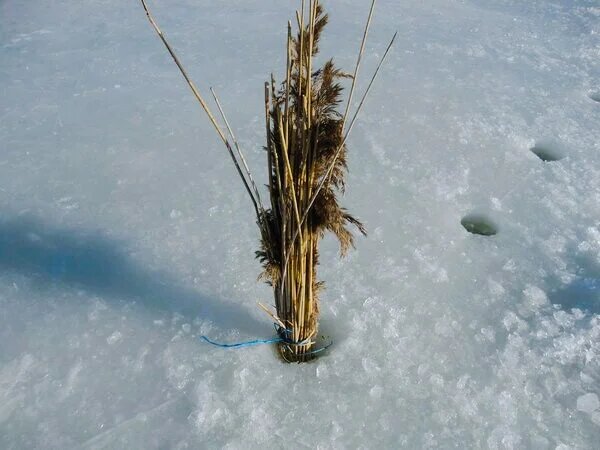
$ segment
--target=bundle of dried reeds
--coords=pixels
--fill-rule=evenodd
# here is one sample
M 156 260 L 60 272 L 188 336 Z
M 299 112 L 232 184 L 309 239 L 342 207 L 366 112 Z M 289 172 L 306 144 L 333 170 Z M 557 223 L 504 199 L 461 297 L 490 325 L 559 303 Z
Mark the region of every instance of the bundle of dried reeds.
M 332 59 L 316 70 L 313 65 L 321 34 L 329 19 L 318 0 L 302 0 L 301 9 L 295 13 L 299 32 L 293 37 L 291 22 L 288 22 L 286 76 L 278 88 L 273 77 L 265 85 L 265 108 L 270 207 L 265 208 L 237 141 L 215 93 L 211 90 L 236 152 L 160 30 L 149 12 L 145 0 L 141 0 L 150 21 L 170 53 L 227 148 L 254 206 L 261 235 L 261 249 L 256 253 L 264 268 L 261 277 L 273 287 L 276 313 L 261 305 L 275 320 L 280 338 L 279 352 L 286 361 L 306 361 L 316 354 L 314 347 L 318 329 L 318 295 L 324 284 L 316 279 L 319 241 L 328 230 L 339 239 L 342 256 L 353 246 L 353 236 L 347 226 L 353 226 L 366 235 L 363 225 L 339 205 L 336 194 L 345 191 L 346 141 L 377 75 L 395 39 L 394 35 L 369 84 L 352 119 L 348 122 L 349 112 L 364 48 L 375 4 L 373 0 L 364 33 L 354 73 L 348 74 L 336 69 Z M 344 114 L 339 111 L 343 88 L 339 81 L 345 78 L 351 79 L 352 83 Z
M 318 243 L 326 230 L 333 232 L 339 239 L 343 255 L 353 244 L 353 237 L 346 225 L 353 224 L 365 235 L 363 225 L 339 206 L 335 190 L 343 190 L 346 165 L 346 148 L 343 131 L 345 118 L 338 110 L 341 101 L 342 87 L 338 80 L 352 76 L 337 69 L 331 59 L 319 69 L 313 71 L 313 59 L 318 51 L 319 39 L 328 19 L 317 0 L 310 2 L 307 18 L 303 7 L 297 14 L 298 32 L 293 38 L 291 22 L 288 27 L 286 78 L 280 89 L 276 90 L 273 78 L 265 87 L 267 143 L 271 208 L 266 212 L 261 250 L 257 254 L 264 266 L 263 276 L 274 288 L 277 315 L 283 325 L 279 329 L 284 341 L 280 345 L 281 354 L 287 360 L 302 360 L 311 354 L 318 327 L 318 294 L 323 284 L 317 280 Z

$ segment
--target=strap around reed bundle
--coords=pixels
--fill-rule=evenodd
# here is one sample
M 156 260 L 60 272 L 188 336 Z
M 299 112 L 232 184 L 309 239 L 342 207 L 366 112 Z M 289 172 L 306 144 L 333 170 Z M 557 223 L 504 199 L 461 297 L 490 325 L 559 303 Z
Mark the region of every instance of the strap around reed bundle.
M 295 341 L 289 338 L 293 331 L 282 327 L 278 324 L 274 322 L 274 327 L 279 337 L 270 339 L 260 339 L 235 343 L 220 343 L 213 341 L 206 336 L 199 337 L 206 342 L 217 347 L 234 349 L 266 344 L 282 343 L 291 346 L 299 347 L 308 345 L 312 343 L 310 338 L 300 341 Z M 312 355 L 323 351 L 329 348 L 333 344 L 331 342 L 324 347 L 317 349 L 315 349 L 305 353 L 305 355 Z

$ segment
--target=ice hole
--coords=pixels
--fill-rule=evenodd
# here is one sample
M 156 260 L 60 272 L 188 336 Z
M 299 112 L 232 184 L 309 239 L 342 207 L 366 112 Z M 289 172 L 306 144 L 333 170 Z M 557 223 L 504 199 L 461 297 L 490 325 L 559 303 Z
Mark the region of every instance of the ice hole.
M 530 149 L 538 158 L 545 162 L 551 162 L 558 161 L 564 158 L 564 156 L 560 150 L 556 146 L 549 144 L 537 144 Z
M 479 214 L 472 214 L 464 217 L 461 221 L 462 225 L 469 233 L 484 236 L 492 236 L 498 234 L 498 228 L 491 220 L 484 216 Z
M 589 92 L 589 98 L 594 101 L 596 102 L 600 102 L 600 91 Z

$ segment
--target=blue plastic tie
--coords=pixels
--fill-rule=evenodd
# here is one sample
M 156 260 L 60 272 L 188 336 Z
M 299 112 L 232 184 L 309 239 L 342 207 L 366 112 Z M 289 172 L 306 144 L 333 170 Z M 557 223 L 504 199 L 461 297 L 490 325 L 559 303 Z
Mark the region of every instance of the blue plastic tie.
M 240 348 L 253 346 L 265 344 L 271 344 L 276 343 L 283 342 L 283 339 L 279 337 L 280 338 L 267 339 L 263 340 L 261 339 L 243 342 L 238 343 L 228 344 L 218 343 L 211 340 L 206 336 L 201 336 L 201 338 L 208 343 L 218 347 L 227 348 Z
M 220 343 L 213 341 L 206 336 L 203 335 L 199 337 L 206 342 L 212 345 L 223 348 L 234 348 L 234 349 L 266 344 L 284 343 L 288 345 L 297 346 L 307 345 L 311 340 L 309 339 L 300 342 L 296 342 L 288 338 L 280 337 L 269 339 L 260 339 L 230 344 Z M 277 324 L 273 324 L 278 334 L 283 334 L 287 335 L 291 334 L 291 330 L 285 329 Z M 329 344 L 321 348 L 306 353 L 306 355 L 315 354 L 323 351 L 329 348 L 332 344 L 332 341 Z

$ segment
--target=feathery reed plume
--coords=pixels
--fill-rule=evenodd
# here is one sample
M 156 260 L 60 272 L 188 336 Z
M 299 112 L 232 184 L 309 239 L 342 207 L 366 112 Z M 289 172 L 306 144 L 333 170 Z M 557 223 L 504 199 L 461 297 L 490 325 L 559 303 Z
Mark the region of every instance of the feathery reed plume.
M 276 86 L 274 76 L 265 85 L 265 120 L 267 140 L 266 145 L 270 207 L 265 209 L 246 161 L 215 92 L 211 91 L 222 119 L 237 151 L 236 156 L 228 139 L 151 15 L 145 0 L 141 0 L 148 19 L 166 47 L 227 149 L 253 203 L 261 236 L 260 249 L 255 253 L 264 268 L 261 277 L 273 287 L 276 311 L 272 313 L 264 305 L 258 304 L 274 319 L 280 339 L 279 350 L 284 360 L 300 362 L 311 359 L 316 353 L 314 347 L 318 329 L 319 293 L 323 286 L 315 275 L 319 260 L 318 245 L 325 232 L 330 231 L 338 238 L 342 257 L 354 244 L 354 238 L 349 228 L 354 227 L 365 236 L 366 231 L 362 223 L 340 206 L 336 194 L 345 192 L 347 139 L 396 36 L 392 38 L 347 128 L 346 126 L 357 77 L 376 1 L 372 1 L 354 73 L 348 74 L 337 68 L 331 58 L 318 69 L 313 69 L 313 59 L 319 51 L 320 37 L 329 20 L 318 0 L 302 0 L 301 10 L 296 12 L 298 31 L 293 37 L 291 22 L 288 22 L 286 75 L 280 86 Z M 343 115 L 339 110 L 342 100 L 342 79 L 353 79 L 349 96 Z

